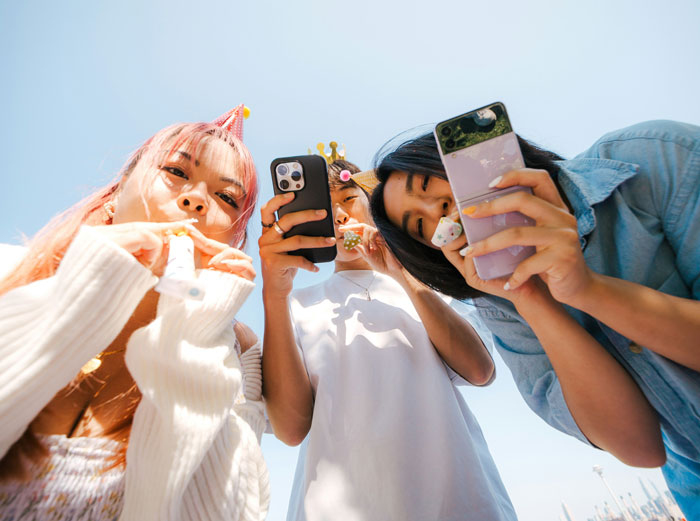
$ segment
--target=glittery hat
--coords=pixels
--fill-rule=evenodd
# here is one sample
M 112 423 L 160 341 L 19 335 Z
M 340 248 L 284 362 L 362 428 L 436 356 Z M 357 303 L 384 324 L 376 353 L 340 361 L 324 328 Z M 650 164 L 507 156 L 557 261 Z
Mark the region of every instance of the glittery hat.
M 370 195 L 379 183 L 379 181 L 375 174 L 375 170 L 368 170 L 353 174 L 350 176 L 352 180 Z
M 235 136 L 242 141 L 243 139 L 243 120 L 248 118 L 250 113 L 250 109 L 242 104 L 241 104 L 227 112 L 221 116 L 215 119 L 212 123 L 230 132 Z

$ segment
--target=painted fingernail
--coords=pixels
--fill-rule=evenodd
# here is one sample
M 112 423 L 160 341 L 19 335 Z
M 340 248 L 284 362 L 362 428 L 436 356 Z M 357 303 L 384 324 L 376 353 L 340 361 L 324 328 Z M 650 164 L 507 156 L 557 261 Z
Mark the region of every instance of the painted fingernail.
M 509 281 L 508 282 L 507 281 L 503 287 L 503 289 L 507 291 L 512 289 L 512 288 Z
M 459 254 L 464 257 L 465 256 L 473 251 L 473 246 L 469 245 L 466 246 L 460 250 L 459 249 Z
M 488 185 L 489 188 L 493 188 L 497 186 L 501 181 L 503 178 L 503 176 L 499 176 L 495 178 L 488 184 Z
M 328 237 L 324 239 L 327 244 L 334 244 L 336 241 L 337 240 L 333 237 Z
M 467 215 L 471 215 L 476 212 L 476 206 L 471 206 L 464 208 L 462 211 L 463 214 Z

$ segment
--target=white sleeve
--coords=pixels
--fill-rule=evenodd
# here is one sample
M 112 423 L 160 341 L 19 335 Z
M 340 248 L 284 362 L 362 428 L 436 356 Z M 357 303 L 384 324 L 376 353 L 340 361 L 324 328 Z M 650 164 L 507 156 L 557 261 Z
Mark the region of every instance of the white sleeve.
M 162 520 L 183 519 L 240 519 L 232 513 L 244 508 L 256 513 L 266 509 L 265 505 L 250 506 L 246 498 L 253 497 L 253 503 L 266 494 L 260 480 L 266 479 L 262 457 L 250 419 L 261 415 L 262 403 L 251 400 L 234 407 L 242 385 L 242 376 L 238 358 L 234 348 L 236 340 L 232 325 L 235 314 L 254 286 L 251 282 L 230 274 L 203 269 L 198 276 L 205 289 L 205 296 L 201 302 L 161 296 L 156 318 L 151 324 L 134 332 L 127 347 L 126 363 L 142 394 L 142 399 L 135 414 L 127 454 L 125 494 L 121 520 L 142 519 Z M 256 393 L 252 379 L 249 392 Z
M 89 227 L 83 226 L 67 250 L 54 276 L 13 289 L 0 297 L 0 419 L 0 457 L 20 437 L 28 425 L 59 390 L 66 386 L 78 373 L 85 363 L 110 344 L 122 329 L 147 290 L 155 284 L 156 278 L 127 252 Z

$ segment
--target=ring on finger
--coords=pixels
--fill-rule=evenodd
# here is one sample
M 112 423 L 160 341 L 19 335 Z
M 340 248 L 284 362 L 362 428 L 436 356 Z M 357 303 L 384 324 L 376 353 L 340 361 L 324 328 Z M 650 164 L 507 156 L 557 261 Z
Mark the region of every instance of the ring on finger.
M 264 223 L 261 219 L 260 223 L 263 228 L 272 228 L 275 224 L 274 222 L 270 224 L 268 224 Z
M 278 221 L 275 221 L 272 225 L 272 226 L 277 233 L 281 235 L 284 235 L 286 232 L 279 226 Z

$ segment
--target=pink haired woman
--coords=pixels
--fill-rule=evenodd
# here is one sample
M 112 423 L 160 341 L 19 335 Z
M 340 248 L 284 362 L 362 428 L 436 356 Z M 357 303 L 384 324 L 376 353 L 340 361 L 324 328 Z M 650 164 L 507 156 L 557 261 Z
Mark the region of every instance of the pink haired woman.
M 0 471 L 0 516 L 3 520 L 222 519 L 256 520 L 265 518 L 268 502 L 268 481 L 259 441 L 265 423 L 261 398 L 260 349 L 254 334 L 245 326 L 234 322 L 235 314 L 254 286 L 251 259 L 238 249 L 245 243 L 246 227 L 257 198 L 257 177 L 252 159 L 242 140 L 242 104 L 213 123 L 179 124 L 161 130 L 134 153 L 116 180 L 49 223 L 23 250 L 5 245 L 0 251 Z M 188 234 L 194 244 L 192 280 L 204 295 L 199 301 L 153 290 L 163 273 L 176 235 Z M 8 266 L 18 250 L 22 258 Z

